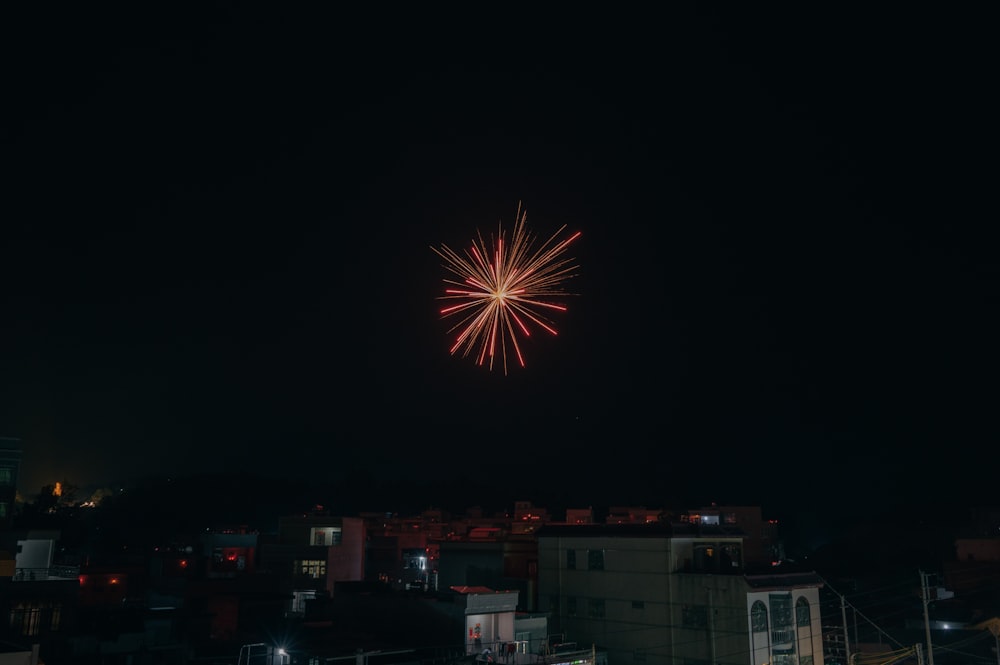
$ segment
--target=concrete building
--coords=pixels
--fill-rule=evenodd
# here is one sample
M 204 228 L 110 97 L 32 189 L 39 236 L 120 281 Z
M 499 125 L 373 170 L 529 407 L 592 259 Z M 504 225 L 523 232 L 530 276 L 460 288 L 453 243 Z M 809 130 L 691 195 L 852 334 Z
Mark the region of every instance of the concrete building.
M 259 544 L 259 570 L 275 574 L 281 581 L 281 586 L 290 594 L 288 612 L 301 615 L 306 613 L 309 601 L 332 597 L 338 582 L 362 582 L 365 578 L 366 530 L 363 518 L 314 515 L 280 517 L 276 541 Z
M 680 521 L 695 524 L 734 527 L 743 533 L 745 538 L 743 547 L 744 563 L 748 568 L 765 569 L 784 558 L 784 554 L 778 535 L 778 524 L 776 520 L 764 520 L 760 506 L 735 506 L 710 504 L 710 506 L 690 510 L 685 514 L 680 516 Z
M 6 536 L 13 540 L 13 566 L 5 566 L 0 578 L 0 615 L 5 619 L 0 625 L 0 643 L 22 645 L 42 660 L 60 651 L 75 628 L 79 581 L 79 569 L 75 567 L 54 565 L 55 548 L 60 535 L 57 531 L 36 530 L 24 532 L 6 532 Z
M 564 641 L 594 645 L 607 651 L 609 662 L 625 665 L 672 665 L 676 663 L 703 663 L 753 665 L 824 665 L 819 607 L 820 578 L 812 573 L 781 575 L 747 575 L 743 562 L 744 533 L 721 525 L 660 523 L 644 525 L 547 526 L 538 532 L 540 610 L 549 612 L 552 632 L 564 634 Z

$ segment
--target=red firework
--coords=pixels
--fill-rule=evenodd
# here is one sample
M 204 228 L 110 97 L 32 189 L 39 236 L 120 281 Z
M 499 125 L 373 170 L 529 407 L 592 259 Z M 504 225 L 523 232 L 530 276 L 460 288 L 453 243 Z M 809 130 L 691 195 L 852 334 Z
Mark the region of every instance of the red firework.
M 548 313 L 566 311 L 566 306 L 553 300 L 568 295 L 560 286 L 574 275 L 579 266 L 572 265 L 573 259 L 563 257 L 567 247 L 580 235 L 580 231 L 561 241 L 556 239 L 566 229 L 565 224 L 537 249 L 532 249 L 536 238 L 526 227 L 526 214 L 519 203 L 509 247 L 501 223 L 489 251 L 479 231 L 469 248 L 460 254 L 443 244 L 440 249 L 430 248 L 445 261 L 443 267 L 453 275 L 443 280 L 448 287 L 439 299 L 457 301 L 453 305 L 443 308 L 440 312 L 443 318 L 458 317 L 458 321 L 448 332 L 458 332 L 456 340 L 450 351 L 453 355 L 460 350 L 464 358 L 474 351 L 478 366 L 488 363 L 492 372 L 495 357 L 500 354 L 506 376 L 508 345 L 512 349 L 520 365 L 526 366 L 518 336 L 530 337 L 532 324 L 554 335 L 558 334 Z

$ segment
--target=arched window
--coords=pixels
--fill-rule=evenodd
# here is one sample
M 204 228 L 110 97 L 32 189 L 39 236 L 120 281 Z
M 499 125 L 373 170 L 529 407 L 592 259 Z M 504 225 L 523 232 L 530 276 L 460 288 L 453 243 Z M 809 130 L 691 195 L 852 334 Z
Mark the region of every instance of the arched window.
M 814 665 L 814 643 L 811 622 L 811 614 L 810 605 L 805 596 L 799 596 L 795 604 L 795 612 L 797 632 L 798 665 Z
M 801 596 L 797 599 L 795 608 L 796 618 L 796 625 L 799 627 L 809 627 L 811 624 L 810 605 L 805 596 Z
M 758 600 L 754 602 L 751 608 L 751 626 L 753 632 L 766 632 L 768 629 L 768 624 L 767 609 L 764 603 Z

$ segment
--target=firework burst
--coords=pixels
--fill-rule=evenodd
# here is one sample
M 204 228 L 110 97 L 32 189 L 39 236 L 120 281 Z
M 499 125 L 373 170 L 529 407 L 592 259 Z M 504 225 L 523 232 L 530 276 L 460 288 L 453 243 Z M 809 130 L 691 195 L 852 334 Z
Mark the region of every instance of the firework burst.
M 498 356 L 507 375 L 509 350 L 521 366 L 525 366 L 521 339 L 529 337 L 534 326 L 554 335 L 558 335 L 549 313 L 566 311 L 567 307 L 556 301 L 567 294 L 562 288 L 563 282 L 574 276 L 577 268 L 572 259 L 563 257 L 567 248 L 580 235 L 580 231 L 563 240 L 557 240 L 565 229 L 565 224 L 537 249 L 533 249 L 536 238 L 526 227 L 526 214 L 519 204 L 509 245 L 501 223 L 489 249 L 479 232 L 469 248 L 460 254 L 445 245 L 430 248 L 445 261 L 443 266 L 452 276 L 443 279 L 447 286 L 441 300 L 456 301 L 439 312 L 443 318 L 457 317 L 458 321 L 448 332 L 458 334 L 450 353 L 461 352 L 464 358 L 474 353 L 478 365 L 488 364 L 491 371 Z

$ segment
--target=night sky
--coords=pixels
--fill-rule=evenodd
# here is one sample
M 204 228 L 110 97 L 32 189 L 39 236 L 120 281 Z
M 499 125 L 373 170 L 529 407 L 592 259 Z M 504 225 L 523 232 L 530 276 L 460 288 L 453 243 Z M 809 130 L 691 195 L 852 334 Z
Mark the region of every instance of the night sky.
M 64 478 L 84 488 L 136 482 L 147 476 L 224 470 L 330 482 L 358 476 L 376 480 L 373 506 L 390 503 L 388 486 L 455 488 L 456 507 L 494 499 L 559 500 L 565 505 L 763 505 L 765 516 L 880 513 L 905 501 L 964 503 L 988 499 L 997 467 L 998 290 L 996 172 L 995 41 L 979 16 L 755 7 L 664 12 L 497 7 L 496 12 L 315 8 L 204 3 L 196 10 L 79 6 L 9 15 L 5 28 L 3 221 L 0 227 L 0 434 L 24 440 L 23 493 Z M 521 201 L 531 229 L 545 238 L 563 225 L 582 234 L 569 253 L 580 267 L 554 338 L 537 334 L 526 344 L 527 368 L 491 372 L 449 352 L 448 325 L 438 316 L 444 271 L 431 246 L 465 247 L 476 233 L 510 225 Z

